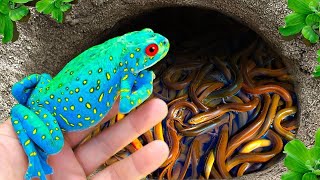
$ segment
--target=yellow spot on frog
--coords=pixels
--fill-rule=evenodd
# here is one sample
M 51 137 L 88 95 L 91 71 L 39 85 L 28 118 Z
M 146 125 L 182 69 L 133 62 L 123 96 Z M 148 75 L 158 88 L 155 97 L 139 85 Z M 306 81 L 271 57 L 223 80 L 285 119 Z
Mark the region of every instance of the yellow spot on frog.
M 121 61 L 119 64 L 122 68 L 123 64 Z
M 98 73 L 101 73 L 102 72 L 102 68 L 99 68 L 98 71 Z
M 74 92 L 72 90 L 68 93 L 72 95 Z
M 98 102 L 101 102 L 104 96 L 104 93 L 101 93 L 99 97 Z
M 16 131 L 17 134 L 20 134 L 20 131 Z
M 48 116 L 49 115 L 45 114 L 44 113 L 43 118 L 47 118 Z
M 37 129 L 34 129 L 32 133 L 35 134 L 37 133 Z
M 79 122 L 78 125 L 82 127 L 83 125 L 83 124 Z
M 123 88 L 125 89 L 121 89 L 120 92 L 129 92 L 131 90 L 127 89 Z
M 56 100 L 60 103 L 61 102 L 61 98 L 59 98 Z
M 124 72 L 127 72 L 128 70 L 128 68 L 126 68 L 125 67 Z
M 147 92 L 149 96 L 151 93 L 151 92 L 148 88 Z
M 141 73 L 140 76 L 142 79 L 144 76 L 144 74 Z
M 24 117 L 25 120 L 29 118 L 28 117 L 26 114 Z
M 18 124 L 18 121 L 16 120 L 12 123 L 17 124 Z
M 122 80 L 126 80 L 128 77 L 127 73 L 122 79 Z
M 30 140 L 26 140 L 28 141 L 25 141 L 24 145 L 27 146 L 29 143 L 30 145 Z
M 30 156 L 36 156 L 38 154 L 36 152 L 32 152 L 31 151 Z
M 83 85 L 86 85 L 87 84 L 87 80 L 84 80 L 83 83 Z
M 85 120 L 90 120 L 90 117 L 86 117 Z
M 46 123 L 46 126 L 50 126 L 50 124 L 48 123 Z
M 81 90 L 78 88 L 76 88 L 75 91 L 77 93 Z
M 112 55 L 111 57 L 110 55 L 109 60 L 112 61 L 113 59 Z
M 90 103 L 86 103 L 86 106 L 89 110 L 91 108 L 91 104 Z
M 112 91 L 113 87 L 110 87 L 109 92 L 108 90 L 109 95 Z
M 75 125 L 71 123 L 70 126 L 74 127 Z
M 92 120 L 91 123 L 92 124 L 96 121 Z
M 103 117 L 103 114 L 101 112 L 99 116 L 102 117 Z
M 107 102 L 107 106 L 109 107 L 110 106 L 110 102 Z
M 95 114 L 97 113 L 97 109 L 95 107 L 93 110 L 94 115 Z
M 91 93 L 93 93 L 94 92 L 94 88 L 92 88 L 88 91 Z
M 138 103 L 141 104 L 142 102 L 142 100 L 140 99 L 138 99 Z
M 134 105 L 134 102 L 132 101 L 129 102 L 131 103 L 129 104 Z
M 132 52 L 130 55 L 130 58 L 134 58 L 134 54 Z
M 133 72 L 134 72 L 134 68 L 130 68 L 130 71 Z
M 54 97 L 53 93 L 52 95 L 51 93 L 50 98 L 53 99 Z
M 136 50 L 138 53 L 141 49 L 140 48 L 136 48 Z
M 30 163 L 29 166 L 32 167 L 33 165 L 34 164 Z
M 30 103 L 34 105 L 36 103 L 33 101 Z
M 45 139 L 47 137 L 44 135 L 40 138 Z
M 39 170 L 38 173 L 37 173 L 39 177 L 41 176 L 41 172 Z
M 57 135 L 55 138 L 55 140 L 59 140 L 60 139 Z
M 58 131 L 59 129 L 60 128 L 56 127 L 55 130 Z
M 65 101 L 68 102 L 70 100 L 67 98 L 65 98 Z
M 73 111 L 75 110 L 75 106 L 73 105 L 69 107 L 71 108 L 70 109 Z
M 67 125 L 69 125 L 69 123 L 67 119 L 61 114 L 58 115 L 64 120 Z
M 50 134 L 54 133 L 53 132 L 52 128 L 50 131 Z
M 79 97 L 79 102 L 83 102 L 83 98 L 81 97 Z
M 79 115 L 78 113 L 77 118 L 79 118 L 80 120 L 81 116 L 80 113 Z
M 115 67 L 114 70 L 113 69 L 114 75 L 117 71 L 117 70 Z
M 111 78 L 110 74 L 108 73 L 106 73 L 107 80 L 110 80 Z
M 67 107 L 64 107 L 63 110 L 66 111 L 68 110 Z

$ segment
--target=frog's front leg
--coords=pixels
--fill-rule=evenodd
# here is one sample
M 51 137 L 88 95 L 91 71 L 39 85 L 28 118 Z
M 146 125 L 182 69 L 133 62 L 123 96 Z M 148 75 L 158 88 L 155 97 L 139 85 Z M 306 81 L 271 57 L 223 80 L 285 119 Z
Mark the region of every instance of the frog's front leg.
M 54 173 L 52 169 L 47 162 L 47 156 L 51 154 L 55 154 L 59 152 L 62 148 L 64 143 L 64 139 L 61 131 L 59 126 L 57 122 L 50 112 L 43 108 L 36 108 L 31 110 L 24 106 L 20 104 L 13 106 L 11 113 L 11 119 L 13 127 L 17 134 L 29 161 L 29 165 L 25 177 L 28 180 L 34 177 L 38 177 L 42 180 L 46 179 L 45 175 Z
M 120 108 L 119 106 L 120 113 L 126 114 L 146 100 L 151 94 L 153 90 L 153 81 L 155 77 L 154 73 L 151 71 L 143 70 L 136 76 L 135 76 L 131 74 L 127 74 L 123 77 L 121 81 L 120 96 Z
M 40 74 L 42 75 L 37 74 L 33 74 L 24 78 L 20 81 L 14 84 L 12 88 L 12 93 L 14 97 L 19 103 L 20 104 L 25 105 L 27 102 L 33 90 L 37 87 L 38 88 L 42 88 L 39 86 L 43 86 L 46 84 L 52 79 L 50 75 L 48 74 Z M 40 84 L 40 85 L 37 84 L 41 83 Z

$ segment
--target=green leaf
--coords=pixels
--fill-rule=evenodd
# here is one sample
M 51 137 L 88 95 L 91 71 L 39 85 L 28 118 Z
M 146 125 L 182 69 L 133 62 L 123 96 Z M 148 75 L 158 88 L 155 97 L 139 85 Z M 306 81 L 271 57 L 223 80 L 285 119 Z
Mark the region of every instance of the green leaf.
M 285 17 L 285 21 L 286 25 L 283 27 L 279 28 L 279 32 L 280 32 L 282 36 L 289 36 L 294 35 L 300 32 L 306 24 L 305 25 L 305 20 L 307 16 L 307 15 L 297 13 L 293 13 L 291 14 L 290 14 Z
M 286 144 L 284 148 L 284 153 L 286 153 L 288 157 L 289 156 L 293 158 L 298 162 L 296 163 L 304 164 L 308 161 L 312 161 L 313 160 L 309 153 L 308 149 L 305 146 L 300 140 L 296 139 L 294 139 Z
M 315 138 L 315 147 L 319 147 L 320 149 L 320 128 L 316 131 Z M 320 57 L 320 50 L 317 51 L 318 57 Z M 318 59 L 319 64 L 320 62 L 320 60 Z
M 314 12 L 318 12 L 318 9 L 317 11 L 319 4 L 319 0 L 314 0 L 309 3 L 309 8 Z
M 303 176 L 303 174 L 295 172 L 290 171 L 285 173 L 281 176 L 281 179 L 283 180 L 301 180 Z
M 52 18 L 56 20 L 57 22 L 62 23 L 63 19 L 63 13 L 60 9 L 56 9 L 52 11 Z
M 319 39 L 319 37 L 317 33 L 315 33 L 311 26 L 306 26 L 302 29 L 301 33 L 302 31 L 302 35 L 312 43 L 317 43 Z
M 62 2 L 66 3 L 73 2 L 75 0 L 62 0 Z
M 288 5 L 289 9 L 290 9 L 298 13 L 305 14 L 309 14 L 314 12 L 309 8 L 309 5 L 312 0 L 288 0 Z
M 288 15 L 285 18 L 286 27 L 287 26 L 299 25 L 301 24 L 305 25 L 305 20 L 307 16 L 308 15 L 296 13 L 292 13 Z
M 42 1 L 38 1 L 36 5 L 36 8 L 38 12 L 46 14 L 51 14 L 54 9 L 55 9 L 54 2 L 55 1 L 49 0 L 40 0 Z
M 314 13 L 313 14 L 309 14 L 306 18 L 306 24 L 311 26 L 315 24 L 320 22 L 320 16 Z
M 8 14 L 9 12 L 9 0 L 0 0 L 0 12 L 3 14 Z
M 20 6 L 20 7 L 16 9 L 10 10 L 9 15 L 9 16 L 12 21 L 16 21 L 20 20 L 29 13 L 29 9 L 25 6 L 24 5 Z
M 5 22 L 5 15 L 0 14 L 0 34 L 3 35 L 4 34 Z
M 312 157 L 314 161 L 316 161 L 320 160 L 320 147 L 315 146 L 313 147 L 309 150 L 310 157 L 311 156 Z
M 63 4 L 65 5 L 61 5 L 60 9 L 63 13 L 64 12 L 68 11 L 71 7 L 71 5 L 69 4 Z
M 313 74 L 314 77 L 319 78 L 320 78 L 320 65 L 317 65 Z
M 4 19 L 5 23 L 4 31 L 2 41 L 4 43 L 6 43 L 12 40 L 13 36 L 13 23 L 9 17 L 10 16 L 6 16 Z
M 291 26 L 281 27 L 279 29 L 280 34 L 283 36 L 291 36 L 296 34 L 300 32 L 305 26 L 304 24 L 300 24 L 300 25 Z
M 311 172 L 304 174 L 302 178 L 302 180 L 318 180 L 317 176 L 313 173 Z
M 34 0 L 10 0 L 11 2 L 18 3 L 22 3 L 22 4 L 33 1 Z
M 302 174 L 308 172 L 310 172 L 309 168 L 304 164 L 306 163 L 303 163 L 290 156 L 287 156 L 284 160 L 284 165 L 290 170 L 295 172 L 302 173 Z

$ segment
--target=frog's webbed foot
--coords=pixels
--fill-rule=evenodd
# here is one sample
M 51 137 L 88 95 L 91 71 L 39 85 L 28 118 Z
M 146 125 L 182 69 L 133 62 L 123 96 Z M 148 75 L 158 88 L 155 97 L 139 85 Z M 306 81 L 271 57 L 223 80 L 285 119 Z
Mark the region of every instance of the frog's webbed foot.
M 35 88 L 42 88 L 39 86 L 43 86 L 45 85 L 52 79 L 50 75 L 46 74 L 40 74 L 42 75 L 37 74 L 33 74 L 29 76 L 14 84 L 12 88 L 12 93 L 14 97 L 19 103 L 20 104 L 25 105 L 30 97 L 30 96 L 32 92 Z
M 28 180 L 34 177 L 38 177 L 42 180 L 45 180 L 47 174 L 52 174 L 53 170 L 47 162 L 48 155 L 58 153 L 62 148 L 64 143 L 64 139 L 61 131 L 59 126 L 57 122 L 50 112 L 43 108 L 39 107 L 31 110 L 24 106 L 20 104 L 13 106 L 11 113 L 11 119 L 13 127 L 19 138 L 19 140 L 28 158 L 29 162 L 28 168 L 24 178 Z
M 153 90 L 153 81 L 155 77 L 154 73 L 151 71 L 143 70 L 136 76 L 129 74 L 127 79 L 123 78 L 121 82 L 120 97 L 120 105 L 119 109 L 121 113 L 126 114 L 146 100 L 151 94 Z

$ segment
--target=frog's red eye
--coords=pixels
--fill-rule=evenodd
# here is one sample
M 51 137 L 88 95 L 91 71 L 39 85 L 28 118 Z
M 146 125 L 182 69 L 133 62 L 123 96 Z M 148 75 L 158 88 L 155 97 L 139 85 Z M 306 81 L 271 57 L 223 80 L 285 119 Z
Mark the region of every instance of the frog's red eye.
M 159 49 L 157 44 L 151 44 L 147 46 L 145 50 L 146 54 L 149 56 L 155 56 L 157 53 Z

